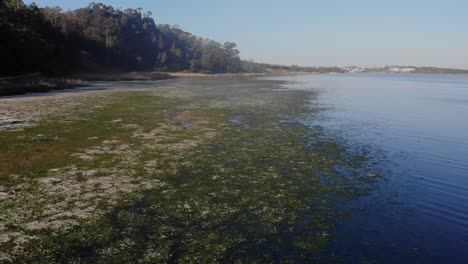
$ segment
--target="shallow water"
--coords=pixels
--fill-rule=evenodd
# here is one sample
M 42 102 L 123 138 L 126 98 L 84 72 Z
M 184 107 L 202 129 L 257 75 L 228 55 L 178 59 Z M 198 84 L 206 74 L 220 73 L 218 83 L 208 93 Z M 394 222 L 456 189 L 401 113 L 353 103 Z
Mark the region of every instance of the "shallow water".
M 370 196 L 361 199 L 352 205 L 360 210 L 350 218 L 340 223 L 336 232 L 337 240 L 330 250 L 355 261 L 376 260 L 383 262 L 468 262 L 468 78 L 444 75 L 384 74 L 350 74 L 344 75 L 318 75 L 283 77 L 278 79 L 291 81 L 289 89 L 315 90 L 320 92 L 319 100 L 310 103 L 326 108 L 318 118 L 306 119 L 306 123 L 323 127 L 331 137 L 339 138 L 350 146 L 369 146 L 374 157 L 378 157 L 377 166 L 385 177 L 379 189 Z
M 298 117 L 319 111 L 315 108 L 307 109 L 308 101 L 316 96 L 315 92 L 284 90 L 282 81 L 260 81 L 250 78 L 186 79 L 156 82 L 97 83 L 93 88 L 119 90 L 106 95 L 106 99 L 115 102 L 110 107 L 98 105 L 95 117 L 84 122 L 63 123 L 64 127 L 91 127 L 84 139 L 91 138 L 96 127 L 110 125 L 109 131 L 122 133 L 131 139 L 131 144 L 122 151 L 98 157 L 89 164 L 87 160 L 74 162 L 75 168 L 94 169 L 104 175 L 115 175 L 115 171 L 108 172 L 107 168 L 116 168 L 124 174 L 134 175 L 157 183 L 151 190 L 125 195 L 124 200 L 96 221 L 86 222 L 71 230 L 59 230 L 55 235 L 29 242 L 18 258 L 19 263 L 42 262 L 60 262 L 101 263 L 116 262 L 181 263 L 309 263 L 315 261 L 329 262 L 338 258 L 322 250 L 328 244 L 335 226 L 336 202 L 347 204 L 351 200 L 366 194 L 375 186 L 374 176 L 365 176 L 375 172 L 363 164 L 361 156 L 354 155 L 332 140 L 322 140 L 322 133 L 296 122 Z M 23 203 L 16 203 L 9 212 L 16 217 Z M 98 134 L 121 146 L 112 134 Z M 37 200 L 44 192 L 40 188 L 31 199 Z M 63 142 L 72 142 L 76 136 L 65 135 Z M 80 178 L 74 186 L 86 184 L 90 180 Z M 133 137 L 142 131 L 151 131 L 143 137 Z M 116 122 L 125 124 L 121 131 Z M 86 153 L 80 147 L 76 153 Z M 83 130 L 73 129 L 81 135 Z M 38 130 L 31 130 L 34 137 Z M 102 148 L 109 148 L 107 142 Z M 113 159 L 118 156 L 124 159 Z
M 99 250 L 83 250 L 73 238 L 98 231 L 108 235 L 107 240 L 95 240 L 93 235 L 86 238 L 89 245 L 112 249 L 124 233 L 135 241 L 133 251 L 121 250 L 119 254 L 135 260 L 156 244 L 169 253 L 183 253 L 190 257 L 217 258 L 212 246 L 223 244 L 240 236 L 251 242 L 232 247 L 231 252 L 219 254 L 241 259 L 288 259 L 297 263 L 309 263 L 301 260 L 343 260 L 348 263 L 468 263 L 468 206 L 468 121 L 468 79 L 438 75 L 382 74 L 348 74 L 275 77 L 281 81 L 259 81 L 252 78 L 230 79 L 195 79 L 185 78 L 152 82 L 96 82 L 92 88 L 82 88 L 76 91 L 93 89 L 132 91 L 146 90 L 149 95 L 162 95 L 179 100 L 166 116 L 172 117 L 188 110 L 197 112 L 202 119 L 220 115 L 212 122 L 227 122 L 232 130 L 223 129 L 225 134 L 187 158 L 191 165 L 175 175 L 168 166 L 168 175 L 159 173 L 154 176 L 172 179 L 164 188 L 172 186 L 173 196 L 167 196 L 164 189 L 156 189 L 134 204 L 117 208 L 97 225 L 84 226 L 75 233 L 66 234 L 52 241 L 43 240 L 41 246 L 50 250 L 50 256 L 95 260 L 101 257 Z M 161 243 L 160 236 L 148 236 L 148 232 L 166 232 L 163 230 L 179 233 L 171 241 L 176 247 L 167 249 L 168 241 Z M 206 247 L 207 251 L 179 251 L 180 245 L 193 249 Z M 145 217 L 143 222 L 128 221 L 127 216 Z M 288 219 L 282 208 L 301 217 Z M 167 215 L 170 220 L 160 224 L 158 215 Z M 319 219 L 323 226 L 312 226 L 310 219 Z M 31 246 L 34 260 L 37 256 L 37 243 Z M 185 129 L 193 128 L 182 120 L 179 125 Z M 204 215 L 211 211 L 212 226 Z M 239 196 L 247 200 L 247 204 L 239 204 Z M 313 129 L 296 124 L 297 119 Z M 280 231 L 272 234 L 270 225 Z M 308 101 L 311 107 L 309 112 L 304 106 Z M 370 159 L 366 162 L 360 155 L 367 155 Z M 298 195 L 287 198 L 281 193 Z M 193 212 L 199 212 L 200 218 L 194 218 Z M 70 248 L 76 249 L 79 254 L 70 253 Z M 152 98 L 160 105 L 162 99 Z M 226 207 L 218 207 L 221 200 Z M 301 147 L 289 142 L 299 142 Z M 308 206 L 301 209 L 302 202 Z M 119 258 L 115 251 L 112 257 Z

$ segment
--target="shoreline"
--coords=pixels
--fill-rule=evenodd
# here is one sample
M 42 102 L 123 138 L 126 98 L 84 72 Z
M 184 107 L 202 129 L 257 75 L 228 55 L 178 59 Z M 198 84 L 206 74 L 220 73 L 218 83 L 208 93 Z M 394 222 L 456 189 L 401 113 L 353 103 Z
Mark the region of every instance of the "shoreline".
M 91 86 L 90 82 L 97 81 L 140 81 L 159 80 L 176 78 L 165 73 L 155 72 L 129 72 L 125 73 L 79 73 L 55 77 L 45 76 L 38 73 L 19 76 L 4 77 L 0 79 L 0 98 L 4 97 L 28 94 L 29 93 L 46 93 L 51 91 L 75 89 L 80 87 Z
M 30 93 L 46 93 L 52 91 L 73 89 L 86 86 L 92 86 L 89 82 L 98 81 L 153 81 L 177 78 L 233 78 L 246 77 L 269 76 L 302 75 L 316 74 L 318 73 L 299 72 L 295 72 L 277 71 L 279 72 L 255 73 L 217 73 L 213 74 L 207 73 L 175 72 L 137 72 L 115 73 L 78 73 L 57 77 L 50 77 L 42 75 L 38 73 L 19 76 L 4 77 L 0 79 L 0 98 L 11 96 L 22 95 Z
M 306 75 L 329 74 L 356 74 L 354 73 L 347 73 L 329 72 L 325 73 L 317 72 L 310 72 L 273 71 L 264 73 L 213 73 L 173 72 L 137 72 L 115 73 L 78 73 L 66 76 L 56 77 L 48 77 L 38 74 L 33 74 L 0 78 L 0 98 L 12 96 L 21 95 L 32 93 L 46 93 L 52 91 L 68 90 L 86 86 L 93 86 L 89 82 L 100 81 L 153 81 L 177 78 L 232 78 L 253 77 L 276 76 L 297 76 Z M 468 74 L 458 74 L 436 73 L 442 75 L 449 75 L 467 78 Z M 420 73 L 411 73 L 415 75 Z
M 278 71 L 273 71 L 275 72 L 257 73 L 252 72 L 248 73 L 217 73 L 213 74 L 207 73 L 202 73 L 180 72 L 172 72 L 166 73 L 173 77 L 177 78 L 182 77 L 180 78 L 187 77 L 210 78 L 226 78 L 239 77 L 272 76 L 296 75 L 306 75 L 319 74 L 321 73 L 313 72 L 298 72 Z

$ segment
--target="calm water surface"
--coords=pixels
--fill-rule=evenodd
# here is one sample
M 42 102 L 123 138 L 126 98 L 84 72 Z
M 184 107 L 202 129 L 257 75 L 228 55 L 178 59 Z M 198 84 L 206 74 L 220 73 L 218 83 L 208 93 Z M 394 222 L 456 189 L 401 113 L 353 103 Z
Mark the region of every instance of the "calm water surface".
M 330 137 L 339 138 L 349 146 L 370 146 L 371 156 L 378 157 L 376 168 L 385 175 L 372 195 L 361 199 L 348 206 L 355 208 L 356 213 L 339 223 L 336 233 L 337 240 L 329 250 L 345 257 L 350 261 L 361 262 L 368 261 L 410 263 L 468 263 L 468 78 L 445 75 L 388 74 L 340 74 L 336 75 L 313 75 L 278 78 L 292 82 L 287 88 L 319 91 L 320 96 L 310 104 L 318 104 L 326 109 L 320 116 L 308 119 L 307 125 L 324 127 Z

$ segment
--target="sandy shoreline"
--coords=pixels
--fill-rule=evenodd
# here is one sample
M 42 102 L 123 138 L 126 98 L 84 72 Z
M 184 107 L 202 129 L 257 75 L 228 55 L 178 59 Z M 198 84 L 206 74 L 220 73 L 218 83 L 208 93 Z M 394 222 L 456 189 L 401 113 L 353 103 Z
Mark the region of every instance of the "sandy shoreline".
M 241 77 L 256 76 L 263 75 L 265 74 L 259 73 L 243 73 L 215 74 L 201 73 L 181 72 L 169 72 L 167 74 L 173 77 L 220 77 L 218 78 L 227 77 Z
M 166 73 L 169 75 L 173 77 L 206 77 L 211 78 L 215 77 L 220 78 L 242 77 L 263 76 L 268 76 L 289 75 L 306 75 L 317 74 L 319 73 L 309 72 L 294 72 L 280 71 L 276 71 L 278 72 L 258 73 L 236 73 L 214 74 L 201 73 L 181 72 L 172 72 Z

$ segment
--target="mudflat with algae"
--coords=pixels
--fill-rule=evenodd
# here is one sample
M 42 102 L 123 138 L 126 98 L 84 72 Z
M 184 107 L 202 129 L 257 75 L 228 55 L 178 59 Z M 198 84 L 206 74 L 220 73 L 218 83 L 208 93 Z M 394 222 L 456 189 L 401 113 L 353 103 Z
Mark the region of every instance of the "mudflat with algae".
M 41 96 L 0 99 L 0 114 L 5 122 L 0 125 L 0 262 L 41 263 L 247 263 L 334 261 L 337 257 L 324 250 L 333 239 L 333 229 L 337 220 L 349 214 L 341 204 L 367 194 L 374 188 L 379 175 L 373 171 L 367 157 L 327 137 L 319 127 L 309 127 L 302 124 L 301 118 L 312 118 L 321 109 L 313 104 L 314 92 L 282 89 L 283 82 L 244 77 L 232 78 L 183 79 L 155 82 L 129 83 L 118 83 L 118 89 L 113 89 L 116 83 L 99 83 L 103 90 Z

